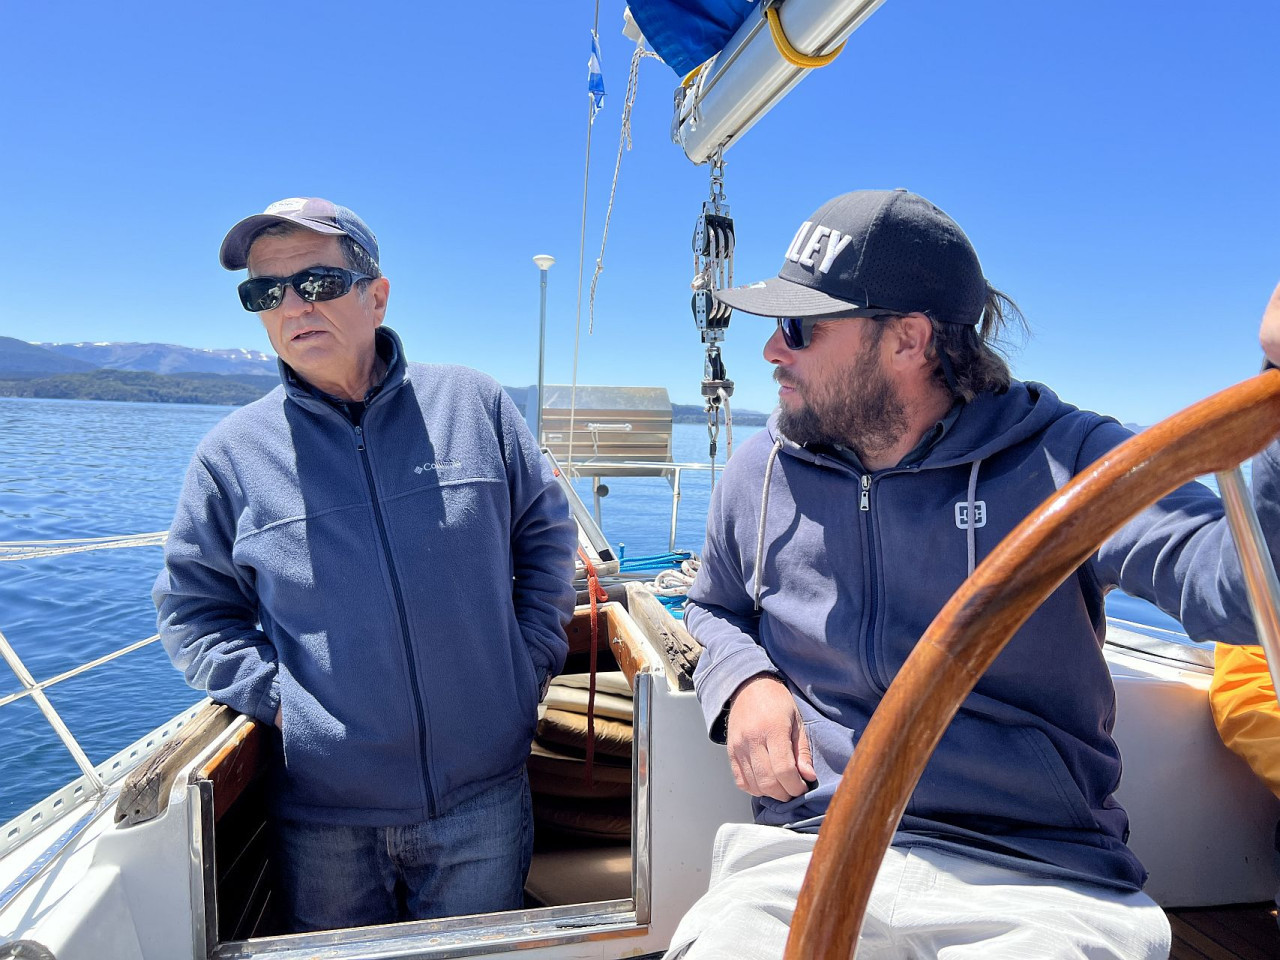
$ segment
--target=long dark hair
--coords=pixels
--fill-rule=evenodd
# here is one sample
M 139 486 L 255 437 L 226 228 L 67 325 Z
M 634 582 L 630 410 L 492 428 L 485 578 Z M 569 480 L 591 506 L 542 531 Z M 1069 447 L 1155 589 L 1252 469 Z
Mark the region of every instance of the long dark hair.
M 982 392 L 1002 393 L 1009 388 L 1012 377 L 1003 349 L 1008 343 L 1011 329 L 1019 331 L 1024 338 L 1028 330 L 1026 321 L 1020 309 L 1012 299 L 988 283 L 987 294 L 980 320 L 977 325 L 942 322 L 930 316 L 934 335 L 930 350 L 930 358 L 938 358 L 940 352 L 945 355 L 945 363 L 940 360 L 934 372 L 936 381 L 953 395 L 967 402 Z M 946 366 L 950 366 L 951 383 L 948 379 Z

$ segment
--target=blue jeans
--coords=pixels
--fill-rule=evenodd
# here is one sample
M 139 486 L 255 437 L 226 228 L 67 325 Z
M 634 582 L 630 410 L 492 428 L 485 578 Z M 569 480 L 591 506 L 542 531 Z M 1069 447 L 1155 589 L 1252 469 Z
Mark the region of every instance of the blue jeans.
M 516 909 L 523 905 L 523 888 L 531 859 L 533 836 L 528 776 L 523 774 L 480 793 L 433 819 L 403 826 L 358 827 L 277 820 L 277 866 L 283 921 L 291 932 L 302 932 Z

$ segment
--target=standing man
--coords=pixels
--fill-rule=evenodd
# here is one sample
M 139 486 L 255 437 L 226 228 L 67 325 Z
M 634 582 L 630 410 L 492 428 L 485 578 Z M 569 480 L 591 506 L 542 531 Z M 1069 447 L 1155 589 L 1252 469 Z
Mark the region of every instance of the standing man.
M 952 219 L 924 198 L 904 191 L 859 191 L 834 198 L 799 226 L 777 278 L 724 292 L 720 299 L 743 312 L 779 318 L 764 352 L 778 382 L 780 406 L 768 426 L 735 452 L 713 497 L 702 567 L 689 595 L 688 627 L 705 647 L 694 678 L 711 737 L 726 744 L 737 785 L 754 796 L 755 824 L 723 826 L 717 838 L 711 890 L 681 922 L 668 957 L 780 957 L 817 831 L 856 743 L 883 693 L 936 614 L 981 558 L 1036 506 L 1131 433 L 1113 420 L 1069 406 L 1042 384 L 1017 382 L 990 343 L 1017 308 L 987 282 L 969 240 Z M 1105 592 L 1118 586 L 1179 618 L 1192 637 L 1252 641 L 1253 629 L 1239 564 L 1217 497 L 1192 483 L 1162 499 L 1116 533 L 1030 617 L 964 703 L 920 779 L 878 876 L 860 941 L 858 958 L 1165 957 L 1170 930 L 1162 911 L 1141 890 L 1147 874 L 1127 846 L 1128 818 L 1114 798 L 1122 763 L 1111 734 L 1116 699 L 1102 652 Z M 1280 451 L 1274 443 L 1255 462 L 1252 488 L 1274 554 L 1280 546 Z M 1280 290 L 1262 329 L 1267 354 L 1280 361 Z
M 464 367 L 407 363 L 399 337 L 383 324 L 390 283 L 379 271 L 377 240 L 353 211 L 318 198 L 284 199 L 234 225 L 221 244 L 221 265 L 249 273 L 238 289 L 244 309 L 258 314 L 279 357 L 282 386 L 229 416 L 201 441 L 188 472 L 154 592 L 164 646 L 189 683 L 218 701 L 282 731 L 284 764 L 276 789 L 279 883 L 291 929 L 302 931 L 519 908 L 533 840 L 525 766 L 541 694 L 566 657 L 576 534 L 563 496 L 511 400 L 494 380 Z

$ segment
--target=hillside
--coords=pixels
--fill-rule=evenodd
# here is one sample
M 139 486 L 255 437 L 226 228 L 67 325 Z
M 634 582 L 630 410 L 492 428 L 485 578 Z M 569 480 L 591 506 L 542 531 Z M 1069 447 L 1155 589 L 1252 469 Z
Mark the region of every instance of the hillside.
M 682 404 L 672 403 L 673 423 L 696 423 L 705 425 L 707 421 L 707 415 L 702 405 Z M 732 407 L 734 423 L 743 426 L 762 426 L 766 424 L 769 414 Z
M 21 379 L 0 379 L 0 396 L 57 399 L 74 399 L 228 405 L 242 405 L 259 398 L 279 383 L 276 377 L 230 377 L 214 374 L 194 374 L 182 377 L 164 375 L 141 371 L 95 370 L 87 373 L 70 373 L 48 377 Z
M 54 374 L 83 372 L 94 369 L 96 365 L 85 360 L 63 355 L 33 344 L 10 337 L 0 337 L 0 379 L 11 380 L 48 376 Z
M 124 342 L 30 343 L 10 337 L 0 337 L 0 396 L 70 399 L 241 405 L 266 394 L 279 383 L 276 359 L 261 352 L 241 349 L 209 350 L 169 344 Z M 672 403 L 672 422 L 706 424 L 706 415 L 701 405 Z M 745 426 L 764 425 L 768 415 L 754 411 L 734 409 L 735 422 Z M 534 387 L 504 387 L 520 410 L 525 410 L 528 394 Z
M 78 342 L 74 343 L 44 343 L 39 345 L 56 354 L 88 363 L 89 367 L 152 372 L 162 374 L 210 373 L 277 376 L 276 358 L 259 351 L 240 349 L 206 349 L 159 343 L 115 342 Z

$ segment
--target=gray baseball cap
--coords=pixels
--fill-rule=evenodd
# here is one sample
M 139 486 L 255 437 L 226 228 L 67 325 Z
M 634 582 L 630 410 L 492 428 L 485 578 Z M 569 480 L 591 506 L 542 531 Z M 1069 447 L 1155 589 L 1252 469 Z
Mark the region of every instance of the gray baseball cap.
M 219 257 L 222 266 L 229 270 L 245 269 L 251 244 L 261 231 L 276 223 L 289 222 L 319 234 L 348 236 L 364 249 L 376 264 L 379 260 L 378 244 L 375 236 L 364 221 L 350 209 L 320 198 L 289 198 L 270 204 L 263 213 L 250 216 L 238 222 L 227 234 L 222 243 Z
M 977 325 L 987 298 L 987 284 L 974 248 L 956 222 L 925 198 L 905 190 L 866 190 L 847 193 L 828 201 L 800 226 L 787 251 L 778 277 L 716 293 L 719 300 L 745 313 L 776 317 L 814 317 L 870 308 L 899 313 L 925 312 L 941 321 Z

